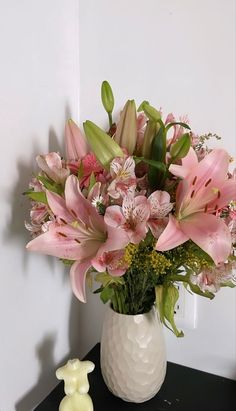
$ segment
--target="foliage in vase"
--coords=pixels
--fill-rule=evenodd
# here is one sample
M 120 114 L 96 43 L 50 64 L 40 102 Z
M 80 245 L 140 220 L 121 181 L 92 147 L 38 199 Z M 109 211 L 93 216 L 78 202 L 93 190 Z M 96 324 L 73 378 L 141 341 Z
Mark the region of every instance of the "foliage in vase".
M 172 113 L 165 118 L 161 112 L 144 100 L 137 110 L 134 100 L 127 101 L 118 119 L 113 119 L 114 97 L 109 83 L 104 81 L 101 90 L 102 103 L 108 115 L 108 124 L 105 130 L 90 121 L 83 122 L 84 135 L 72 119 L 67 122 L 65 128 L 65 158 L 58 151 L 36 156 L 39 173 L 33 177 L 25 194 L 31 199 L 30 222 L 25 225 L 33 237 L 26 249 L 58 257 L 66 265 L 70 266 L 70 276 L 73 291 L 80 301 L 86 302 L 86 280 L 105 304 L 108 300 L 116 312 L 127 314 L 147 313 L 156 302 L 161 321 L 178 336 L 184 335 L 175 326 L 174 311 L 178 296 L 177 283 L 182 282 L 189 291 L 211 299 L 222 286 L 235 287 L 236 207 L 236 172 L 230 170 L 231 156 L 222 148 L 211 149 L 206 146 L 209 139 L 218 136 L 210 134 L 199 136 L 192 132 L 187 118 L 176 119 Z

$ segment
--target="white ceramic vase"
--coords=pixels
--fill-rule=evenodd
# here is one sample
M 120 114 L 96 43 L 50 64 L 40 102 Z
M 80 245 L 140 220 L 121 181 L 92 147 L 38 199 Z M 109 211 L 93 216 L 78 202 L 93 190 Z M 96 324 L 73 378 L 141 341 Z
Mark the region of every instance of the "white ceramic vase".
M 109 390 L 115 395 L 126 401 L 140 403 L 151 399 L 160 389 L 165 377 L 166 371 L 166 352 L 162 326 L 155 308 L 148 313 L 135 315 L 127 315 L 116 313 L 109 307 L 106 313 L 103 325 L 101 344 L 101 369 L 104 380 Z

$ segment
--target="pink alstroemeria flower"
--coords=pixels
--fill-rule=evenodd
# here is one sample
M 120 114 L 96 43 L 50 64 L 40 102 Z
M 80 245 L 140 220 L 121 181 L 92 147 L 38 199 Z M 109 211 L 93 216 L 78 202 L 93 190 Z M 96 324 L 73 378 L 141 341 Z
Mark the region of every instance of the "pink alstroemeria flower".
M 212 268 L 214 269 L 207 269 L 203 270 L 200 274 L 192 274 L 190 278 L 193 284 L 198 285 L 203 292 L 208 291 L 215 293 L 220 289 L 221 285 L 229 281 L 236 285 L 236 277 L 235 273 L 236 263 L 235 261 L 232 262 L 222 263 L 217 267 Z
M 107 208 L 104 218 L 105 222 L 116 229 L 120 227 L 128 234 L 129 239 L 131 243 L 137 244 L 144 239 L 148 230 L 147 226 L 147 222 L 149 218 L 150 214 L 150 206 L 145 196 L 141 195 L 134 197 L 134 195 L 129 195 L 124 197 L 123 201 L 122 206 L 114 205 Z
M 151 231 L 154 237 L 158 239 L 161 233 L 162 233 L 168 222 L 168 218 L 166 217 L 172 209 L 174 205 L 170 201 L 170 194 L 165 191 L 157 190 L 151 194 L 148 198 L 148 202 L 150 206 L 150 216 L 148 220 L 147 224 Z
M 182 162 L 182 166 L 171 166 L 170 171 L 174 174 L 185 178 L 178 185 L 176 195 L 176 207 L 175 216 L 170 215 L 168 225 L 157 241 L 156 249 L 160 251 L 165 251 L 174 248 L 190 239 L 211 256 L 216 264 L 224 262 L 230 254 L 232 243 L 229 229 L 221 218 L 215 215 L 217 211 L 226 205 L 232 200 L 236 198 L 236 185 L 234 181 L 227 178 L 229 159 L 228 153 L 222 149 L 216 149 L 209 153 L 203 160 L 198 163 L 197 156 L 195 158 L 192 150 Z
M 63 163 L 59 154 L 55 152 L 51 152 L 51 153 L 44 155 L 40 155 L 36 157 L 36 160 L 39 167 L 44 173 L 46 173 L 49 178 L 55 182 L 61 184 L 63 184 L 70 173 L 69 169 L 65 168 Z
M 135 165 L 134 158 L 130 156 L 124 159 L 119 157 L 112 160 L 110 167 L 111 175 L 113 179 L 111 183 L 108 188 L 108 193 L 112 198 L 117 199 L 126 195 L 131 194 L 135 191 L 136 186 Z
M 104 272 L 106 270 L 108 271 L 110 275 L 115 276 L 122 276 L 126 271 L 128 267 L 128 265 L 124 260 L 125 251 L 123 250 L 114 250 L 116 251 L 105 252 L 101 254 L 101 256 L 92 261 L 93 266 L 96 270 L 100 272 Z
M 86 198 L 81 193 L 77 177 L 72 175 L 67 178 L 65 189 L 65 199 L 54 193 L 47 191 L 47 199 L 50 207 L 57 219 L 57 223 L 51 223 L 47 232 L 39 236 L 27 244 L 27 249 L 65 259 L 75 260 L 70 271 L 73 292 L 82 302 L 86 302 L 85 289 L 85 285 L 86 273 L 92 265 L 92 260 L 96 261 L 103 253 L 124 248 L 128 243 L 128 238 L 124 230 L 107 226 L 102 216 L 98 214 L 96 210 Z

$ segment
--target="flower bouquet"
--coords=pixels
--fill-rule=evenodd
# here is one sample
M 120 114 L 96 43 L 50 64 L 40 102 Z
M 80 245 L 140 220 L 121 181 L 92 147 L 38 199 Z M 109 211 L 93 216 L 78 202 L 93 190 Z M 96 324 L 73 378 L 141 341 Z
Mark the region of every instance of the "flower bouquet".
M 27 245 L 27 249 L 58 257 L 65 264 L 70 267 L 70 277 L 73 291 L 80 301 L 86 302 L 86 281 L 101 298 L 104 303 L 110 301 L 114 312 L 132 315 L 147 313 L 156 303 L 161 321 L 179 337 L 184 334 L 176 328 L 174 318 L 175 305 L 178 299 L 177 283 L 182 283 L 191 292 L 212 299 L 217 291 L 224 286 L 234 287 L 236 283 L 234 274 L 236 237 L 236 187 L 235 172 L 228 170 L 232 158 L 223 148 L 211 149 L 207 147 L 208 140 L 218 136 L 210 134 L 198 136 L 192 132 L 187 118 L 176 119 L 172 113 L 163 118 L 162 112 L 156 109 L 146 101 L 142 102 L 137 110 L 133 100 L 127 101 L 117 120 L 113 120 L 114 97 L 109 83 L 104 81 L 101 90 L 102 103 L 108 115 L 108 124 L 105 131 L 90 121 L 85 121 L 83 125 L 85 136 L 71 119 L 67 122 L 65 128 L 65 138 L 66 154 L 64 158 L 57 152 L 36 156 L 39 172 L 32 178 L 26 195 L 31 199 L 30 223 L 25 224 L 33 238 Z

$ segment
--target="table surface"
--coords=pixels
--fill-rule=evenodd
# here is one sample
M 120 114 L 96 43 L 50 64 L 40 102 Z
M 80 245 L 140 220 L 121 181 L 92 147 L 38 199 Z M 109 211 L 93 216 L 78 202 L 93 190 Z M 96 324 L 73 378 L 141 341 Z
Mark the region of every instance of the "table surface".
M 97 344 L 84 358 L 94 362 L 95 366 L 95 370 L 89 374 L 90 389 L 89 393 L 93 401 L 94 407 L 94 411 L 102 411 L 112 409 L 112 411 L 161 411 L 165 410 L 198 411 L 231 411 L 235 410 L 236 394 L 236 381 L 229 379 L 168 362 L 166 377 L 161 389 L 154 398 L 144 403 L 138 404 L 124 402 L 110 393 L 103 381 L 100 368 L 100 344 Z M 64 383 L 60 382 L 50 394 L 36 407 L 34 411 L 58 411 L 60 402 L 64 395 Z

